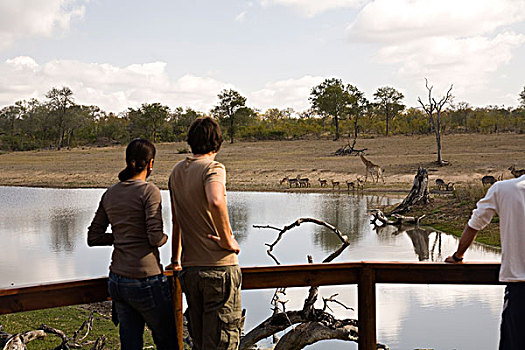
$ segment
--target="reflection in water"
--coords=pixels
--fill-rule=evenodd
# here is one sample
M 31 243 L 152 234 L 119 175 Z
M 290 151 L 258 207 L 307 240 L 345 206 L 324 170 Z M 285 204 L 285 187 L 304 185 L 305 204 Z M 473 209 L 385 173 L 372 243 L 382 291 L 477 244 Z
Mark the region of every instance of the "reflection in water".
M 237 241 L 240 243 L 242 243 L 246 237 L 248 230 L 249 225 L 248 218 L 248 211 L 246 203 L 238 203 L 236 202 L 228 205 L 229 216 L 233 232 Z
M 78 235 L 84 233 L 79 229 L 78 221 L 79 223 L 80 212 L 69 208 L 65 209 L 53 208 L 50 213 L 51 235 L 50 246 L 52 251 L 57 252 L 63 251 L 69 253 L 73 252 Z
M 406 235 L 409 237 L 419 261 L 431 260 L 432 261 L 443 261 L 444 259 L 441 249 L 441 232 L 437 232 L 434 230 L 414 225 L 403 224 L 401 225 L 393 225 L 375 226 L 374 229 L 379 237 L 383 237 L 383 240 L 388 240 L 388 237 Z M 433 236 L 432 250 L 430 248 L 430 236 Z
M 384 196 L 341 195 L 337 196 L 326 196 L 322 198 L 320 204 L 321 208 L 320 217 L 327 222 L 335 226 L 344 234 L 348 236 L 348 240 L 351 244 L 359 241 L 369 230 L 369 218 L 367 213 L 370 208 L 376 208 L 382 205 L 390 204 L 393 200 Z M 317 227 L 314 232 L 314 240 L 315 244 L 322 247 L 326 252 L 339 248 L 340 242 L 335 235 L 326 234 L 327 228 Z
M 429 260 L 429 238 L 430 232 L 426 230 L 422 229 L 418 227 L 412 227 L 414 228 L 404 230 L 407 234 L 411 240 L 414 247 L 414 250 L 417 256 L 419 261 Z M 401 226 L 399 230 L 403 229 Z

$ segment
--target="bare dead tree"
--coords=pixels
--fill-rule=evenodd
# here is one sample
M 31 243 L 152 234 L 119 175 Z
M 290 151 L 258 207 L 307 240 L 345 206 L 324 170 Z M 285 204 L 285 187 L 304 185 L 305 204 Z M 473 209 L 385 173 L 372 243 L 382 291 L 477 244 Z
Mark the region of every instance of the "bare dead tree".
M 278 288 L 272 298 L 273 314 L 242 337 L 239 349 L 244 350 L 250 349 L 260 340 L 273 336 L 276 344 L 274 349 L 299 349 L 322 340 L 337 339 L 358 342 L 358 325 L 356 319 L 337 319 L 326 310 L 331 310 L 328 303 L 337 303 L 347 309 L 353 309 L 336 300 L 336 293 L 328 298 L 323 298 L 323 309 L 315 308 L 315 304 L 318 298 L 318 287 L 312 286 L 309 290 L 308 295 L 304 302 L 302 310 L 286 310 L 287 301 L 281 298 L 286 295 L 286 288 Z M 278 237 L 271 243 L 267 243 L 268 248 L 267 253 L 279 266 L 279 261 L 272 253 L 275 246 L 287 232 L 303 223 L 313 223 L 327 228 L 341 240 L 341 246 L 323 260 L 323 263 L 329 263 L 339 256 L 349 245 L 348 237 L 340 232 L 337 228 L 330 224 L 314 218 L 300 218 L 291 224 L 281 228 L 269 225 L 254 225 L 253 228 L 265 228 L 278 231 Z M 281 339 L 276 338 L 276 333 L 290 329 Z M 378 343 L 377 349 L 389 349 L 386 345 Z M 308 262 L 313 263 L 312 257 L 308 255 Z
M 71 339 L 61 330 L 42 324 L 39 329 L 16 334 L 12 335 L 6 332 L 0 331 L 0 345 L 3 345 L 3 350 L 26 350 L 27 348 L 26 344 L 33 340 L 44 338 L 48 334 L 52 334 L 62 339 L 62 343 L 53 349 L 58 350 L 80 349 L 90 345 L 90 350 L 102 350 L 105 345 L 105 336 L 102 335 L 95 340 L 86 341 L 86 339 L 93 327 L 93 313 L 91 313 L 87 321 L 84 321 L 80 328 L 76 331 Z M 81 336 L 82 330 L 85 333 Z
M 437 164 L 441 166 L 449 163 L 441 159 L 441 114 L 442 110 L 447 103 L 449 103 L 452 98 L 451 92 L 454 85 L 451 85 L 445 96 L 444 96 L 438 101 L 432 97 L 432 92 L 433 86 L 429 87 L 427 79 L 425 77 L 425 85 L 428 92 L 428 104 L 423 103 L 420 96 L 418 97 L 418 101 L 424 110 L 428 117 L 431 127 L 435 134 L 437 147 Z M 435 119 L 434 116 L 434 111 L 435 113 Z

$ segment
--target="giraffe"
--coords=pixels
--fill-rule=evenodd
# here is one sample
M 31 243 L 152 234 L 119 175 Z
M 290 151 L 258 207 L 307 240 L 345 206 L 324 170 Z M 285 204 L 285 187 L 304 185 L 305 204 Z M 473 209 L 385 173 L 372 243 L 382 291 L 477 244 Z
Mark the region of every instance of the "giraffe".
M 384 181 L 385 183 L 383 176 L 383 169 L 378 165 L 377 165 L 366 159 L 362 153 L 359 153 L 360 157 L 362 161 L 366 167 L 365 184 L 366 182 L 369 174 L 370 174 L 372 178 L 372 182 L 374 182 L 374 175 L 376 177 L 376 181 L 375 182 L 378 182 L 380 176 L 384 184 Z

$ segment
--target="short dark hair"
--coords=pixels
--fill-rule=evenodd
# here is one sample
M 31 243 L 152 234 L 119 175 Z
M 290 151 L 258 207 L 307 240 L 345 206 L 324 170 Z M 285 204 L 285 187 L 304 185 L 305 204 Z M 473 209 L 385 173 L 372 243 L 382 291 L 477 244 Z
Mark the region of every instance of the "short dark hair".
M 193 154 L 207 154 L 211 152 L 218 152 L 223 141 L 222 135 L 219 124 L 211 117 L 202 117 L 194 120 L 189 129 L 187 137 L 187 142 L 190 146 Z
M 150 161 L 155 158 L 156 150 L 154 145 L 149 141 L 145 139 L 138 138 L 131 141 L 128 145 L 126 149 L 126 168 L 119 173 L 119 180 L 124 181 L 128 180 L 145 169 Z

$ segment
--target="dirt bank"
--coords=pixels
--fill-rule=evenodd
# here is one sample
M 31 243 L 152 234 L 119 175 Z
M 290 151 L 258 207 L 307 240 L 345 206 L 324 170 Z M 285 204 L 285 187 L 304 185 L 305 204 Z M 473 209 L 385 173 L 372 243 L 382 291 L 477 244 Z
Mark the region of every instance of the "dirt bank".
M 414 175 L 419 165 L 428 168 L 431 184 L 438 178 L 461 185 L 469 183 L 479 183 L 482 176 L 487 175 L 511 177 L 508 167 L 513 164 L 525 168 L 525 135 L 506 134 L 476 135 L 443 135 L 443 158 L 450 162 L 450 166 L 438 167 L 433 164 L 436 158 L 435 139 L 431 136 L 399 136 L 359 139 L 356 147 L 367 148 L 366 157 L 384 168 L 385 184 L 367 184 L 366 189 L 385 191 L 406 190 L 410 188 Z M 280 186 L 279 181 L 286 176 L 295 177 L 299 174 L 310 179 L 313 190 L 332 191 L 326 187 L 321 189 L 317 178 L 327 179 L 330 187 L 330 180 L 340 181 L 344 188 L 345 180 L 354 181 L 357 175 L 365 175 L 365 167 L 358 156 L 334 156 L 333 152 L 343 145 L 345 141 L 313 140 L 273 141 L 225 143 L 217 158 L 226 165 L 228 172 L 228 190 L 260 190 L 267 191 L 290 190 L 285 186 Z M 106 187 L 117 181 L 117 174 L 124 166 L 124 145 L 104 148 L 75 148 L 70 150 L 17 152 L 0 155 L 0 185 L 59 187 Z M 158 150 L 154 172 L 149 180 L 166 189 L 168 176 L 173 165 L 187 155 L 177 153 L 180 149 L 185 147 L 185 143 L 165 143 L 157 145 Z

